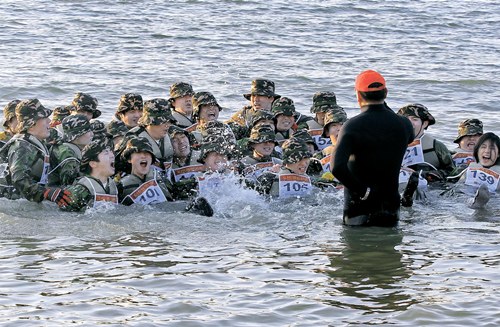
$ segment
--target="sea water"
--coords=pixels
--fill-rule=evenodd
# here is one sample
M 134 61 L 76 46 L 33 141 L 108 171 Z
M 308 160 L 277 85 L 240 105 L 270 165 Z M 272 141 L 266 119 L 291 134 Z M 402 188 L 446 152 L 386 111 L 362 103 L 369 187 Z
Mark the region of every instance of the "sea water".
M 430 325 L 496 326 L 500 324 L 499 241 L 500 206 L 496 199 L 480 212 L 467 208 L 464 198 L 442 197 L 434 190 L 427 201 L 402 210 L 398 228 L 346 228 L 341 224 L 342 194 L 333 190 L 287 203 L 270 202 L 230 180 L 220 194 L 211 194 L 216 216 L 207 218 L 167 207 L 108 207 L 81 213 L 62 213 L 51 203 L 0 200 L 0 322 L 5 326 L 107 325 L 156 326 L 329 326 L 387 324 L 415 326 Z M 122 93 L 141 93 L 145 99 L 168 96 L 168 87 L 177 80 L 191 83 L 196 91 L 211 91 L 223 108 L 223 120 L 247 103 L 242 95 L 249 92 L 251 80 L 261 76 L 276 82 L 276 93 L 293 99 L 299 112 L 308 114 L 315 91 L 333 91 L 350 118 L 359 112 L 353 90 L 354 78 L 363 69 L 377 69 L 387 78 L 389 106 L 395 110 L 408 103 L 418 102 L 427 106 L 438 122 L 427 130 L 451 148 L 461 119 L 481 118 L 485 131 L 500 133 L 498 107 L 500 5 L 494 1 L 188 1 L 67 0 L 35 1 L 1 0 L 0 7 L 0 98 L 2 106 L 11 100 L 38 97 L 47 108 L 69 104 L 78 90 L 97 96 L 104 121 L 111 119 Z

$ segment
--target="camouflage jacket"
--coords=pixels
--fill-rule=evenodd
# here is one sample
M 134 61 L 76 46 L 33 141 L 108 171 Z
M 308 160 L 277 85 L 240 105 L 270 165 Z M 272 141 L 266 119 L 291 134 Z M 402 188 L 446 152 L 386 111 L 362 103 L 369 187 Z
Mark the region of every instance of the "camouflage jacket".
M 252 106 L 248 105 L 247 105 L 232 115 L 225 123 L 234 123 L 244 127 L 248 127 L 248 123 L 249 119 L 253 112 Z
M 61 210 L 68 211 L 81 211 L 94 205 L 96 198 L 96 192 L 100 194 L 114 195 L 118 196 L 118 190 L 114 181 L 109 177 L 105 187 L 102 182 L 89 175 L 78 178 L 75 184 L 66 188 L 69 192 L 70 202 L 66 207 L 61 207 Z M 93 189 L 89 188 L 86 184 L 93 184 Z
M 71 143 L 64 143 L 62 144 L 55 145 L 51 148 L 50 159 L 51 171 L 49 175 L 49 186 L 64 186 L 71 185 L 80 175 L 80 164 L 82 156 L 81 151 L 77 146 Z

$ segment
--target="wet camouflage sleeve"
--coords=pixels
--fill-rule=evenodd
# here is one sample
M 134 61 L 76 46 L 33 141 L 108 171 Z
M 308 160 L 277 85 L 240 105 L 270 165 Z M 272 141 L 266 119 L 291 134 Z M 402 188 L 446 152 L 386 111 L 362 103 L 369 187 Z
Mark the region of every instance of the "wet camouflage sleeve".
M 77 159 L 73 150 L 63 144 L 54 147 L 51 156 L 51 162 L 50 160 L 51 167 L 55 168 L 57 165 L 61 164 L 58 168 L 49 175 L 49 185 L 54 186 L 64 186 L 71 185 L 80 175 L 80 161 Z
M 45 190 L 44 186 L 38 184 L 39 180 L 35 180 L 35 177 L 30 174 L 32 168 L 41 155 L 39 151 L 35 150 L 26 142 L 20 141 L 16 141 L 11 146 L 8 153 L 9 163 L 9 169 L 13 186 L 29 201 L 40 202 L 43 200 L 43 194 Z
M 435 151 L 441 165 L 439 171 L 442 175 L 444 177 L 445 177 L 449 176 L 451 172 L 455 169 L 455 166 L 451 155 L 447 147 L 442 143 L 436 140 L 435 145 Z
M 227 124 L 231 129 L 237 141 L 245 137 L 248 137 L 249 133 L 249 131 L 247 127 L 239 124 L 235 122 L 227 122 Z
M 255 190 L 261 194 L 270 194 L 271 189 L 273 184 L 277 178 L 278 175 L 270 172 L 268 172 L 263 174 L 257 178 L 257 182 L 255 184 Z
M 76 184 L 66 188 L 71 194 L 69 195 L 70 199 L 69 205 L 60 210 L 67 211 L 81 211 L 86 209 L 93 199 L 92 195 L 88 189 L 82 185 Z
M 198 185 L 197 180 L 196 178 L 187 178 L 174 183 L 172 193 L 171 193 L 176 200 L 187 199 L 196 194 L 197 189 Z

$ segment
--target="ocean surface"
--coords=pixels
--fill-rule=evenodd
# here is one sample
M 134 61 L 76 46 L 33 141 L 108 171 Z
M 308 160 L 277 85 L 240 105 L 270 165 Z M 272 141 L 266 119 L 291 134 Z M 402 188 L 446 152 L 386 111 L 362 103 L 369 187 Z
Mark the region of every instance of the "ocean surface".
M 342 195 L 337 192 L 320 193 L 312 199 L 283 204 L 266 202 L 253 192 L 230 182 L 222 193 L 211 196 L 217 214 L 209 219 L 167 207 L 125 208 L 104 208 L 80 214 L 60 213 L 52 203 L 0 200 L 0 325 L 5 326 L 130 326 L 360 326 L 386 324 L 401 326 L 500 326 L 500 205 L 497 198 L 482 211 L 468 209 L 465 198 L 447 198 L 432 190 L 427 203 L 418 203 L 402 212 L 398 228 L 346 228 L 341 223 Z M 275 81 L 277 93 L 294 99 L 299 112 L 308 114 L 315 91 L 333 91 L 351 118 L 359 112 L 353 89 L 355 76 L 364 69 L 378 69 L 386 78 L 389 91 L 388 105 L 395 110 L 412 101 L 426 105 L 438 122 L 427 130 L 451 148 L 461 119 L 481 118 L 485 131 L 500 133 L 499 99 L 500 53 L 500 3 L 496 1 L 278 1 L 240 1 L 0 0 L 0 106 L 13 99 L 38 98 L 46 107 L 69 104 L 78 90 L 97 96 L 104 121 L 111 119 L 122 93 L 141 93 L 145 99 L 168 96 L 169 85 L 177 81 L 191 82 L 196 91 L 211 91 L 224 108 L 220 115 L 224 119 L 247 103 L 242 94 L 249 92 L 251 80 L 260 76 Z

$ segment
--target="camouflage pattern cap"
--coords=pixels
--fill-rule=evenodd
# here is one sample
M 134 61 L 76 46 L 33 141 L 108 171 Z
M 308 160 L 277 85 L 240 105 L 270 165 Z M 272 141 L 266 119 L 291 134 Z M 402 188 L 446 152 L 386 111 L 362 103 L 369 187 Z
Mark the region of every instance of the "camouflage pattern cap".
M 193 119 L 197 120 L 199 116 L 200 108 L 203 105 L 214 105 L 218 107 L 220 112 L 221 110 L 222 112 L 222 107 L 220 106 L 216 100 L 216 99 L 212 93 L 208 92 L 198 92 L 194 93 L 192 98 L 193 110 Z
M 292 137 L 297 139 L 307 144 L 314 144 L 316 149 L 316 143 L 312 137 L 306 129 L 300 129 L 295 132 Z
M 245 94 L 243 95 L 247 100 L 251 100 L 251 95 L 260 95 L 269 97 L 273 97 L 276 99 L 280 97 L 280 95 L 276 94 L 275 91 L 275 83 L 272 81 L 264 79 L 256 79 L 252 81 L 250 93 Z
M 278 115 L 282 114 L 286 116 L 293 116 L 296 112 L 294 103 L 292 99 L 285 97 L 281 97 L 273 102 L 271 111 L 275 119 Z
M 329 110 L 334 109 L 341 108 L 341 107 L 337 105 L 336 96 L 334 92 L 316 92 L 313 97 L 313 104 L 310 110 L 311 113 L 325 112 Z
M 79 93 L 76 93 L 72 102 L 73 107 L 74 106 L 75 111 L 84 111 L 91 112 L 92 114 L 92 118 L 97 118 L 101 115 L 101 111 L 97 109 L 98 104 L 98 100 L 94 97 L 89 94 L 81 92 L 77 92 Z
M 273 119 L 273 115 L 267 111 L 263 110 L 257 110 L 253 112 L 252 113 L 249 118 L 249 125 L 251 128 L 255 126 L 259 121 L 264 120 L 268 120 L 272 121 Z
M 98 157 L 99 154 L 107 149 L 112 150 L 111 145 L 107 142 L 102 142 L 102 140 L 93 140 L 93 141 L 84 147 L 82 151 L 81 170 L 82 171 L 86 170 L 88 165 L 89 165 L 90 161 L 97 161 Z
M 71 142 L 90 131 L 92 131 L 91 124 L 88 120 L 86 116 L 81 114 L 72 115 L 65 117 L 62 121 L 62 125 L 64 133 L 64 141 Z
M 161 98 L 153 98 L 155 99 L 148 100 L 144 102 L 144 108 L 142 117 L 139 119 L 138 124 L 143 127 L 151 125 L 160 125 L 166 123 L 176 123 L 175 119 L 172 115 L 169 102 L 165 99 Z
M 42 105 L 38 99 L 30 99 L 21 101 L 17 104 L 15 109 L 16 115 L 18 122 L 17 128 L 19 132 L 26 132 L 30 127 L 34 126 L 36 122 L 40 119 L 47 118 L 52 114 L 52 110 L 46 108 Z
M 204 163 L 209 153 L 214 152 L 223 155 L 229 156 L 229 150 L 231 146 L 223 137 L 217 136 L 213 136 L 203 141 L 200 147 L 200 156 L 197 162 Z
M 101 120 L 93 119 L 90 123 L 91 128 L 93 132 L 97 134 L 106 133 L 106 125 Z
M 62 122 L 63 119 L 71 114 L 71 113 L 73 106 L 69 105 L 67 106 L 56 106 L 53 110 L 51 122 L 54 123 Z
M 152 162 L 155 162 L 155 156 L 152 147 L 147 138 L 143 137 L 132 137 L 127 141 L 126 146 L 122 154 L 122 159 L 126 161 L 128 160 L 133 153 L 146 152 L 151 154 L 152 158 Z
M 171 125 L 168 130 L 168 134 L 171 139 L 173 139 L 176 135 L 181 134 L 186 135 L 184 136 L 189 137 L 189 132 L 182 128 L 175 125 Z
M 248 140 L 249 145 L 252 144 L 257 144 L 267 142 L 272 142 L 276 144 L 277 145 L 276 137 L 274 129 L 272 127 L 265 125 L 261 125 L 263 126 L 259 126 L 252 128 L 249 139 Z
M 122 95 L 119 101 L 116 113 L 124 113 L 128 111 L 137 110 L 142 111 L 143 109 L 143 100 L 141 95 L 133 93 L 127 93 Z
M 329 125 L 333 123 L 337 123 L 344 124 L 347 120 L 347 115 L 343 108 L 339 107 L 339 108 L 332 110 L 327 111 L 324 118 L 324 122 L 322 136 L 324 138 L 328 137 L 327 135 L 328 133 Z
M 170 88 L 169 92 L 170 96 L 169 101 L 172 101 L 178 98 L 183 97 L 188 95 L 192 96 L 194 93 L 192 85 L 189 84 L 184 82 L 176 82 L 170 86 Z
M 282 145 L 283 154 L 282 156 L 284 164 L 291 164 L 296 163 L 306 158 L 311 158 L 312 154 L 308 150 L 306 143 L 299 139 L 293 137 L 285 141 Z
M 17 104 L 18 104 L 22 101 L 17 99 L 11 101 L 3 108 L 3 112 L 4 118 L 3 127 L 7 128 L 7 124 L 9 123 L 12 118 L 16 117 L 16 113 L 15 111 Z
M 429 126 L 435 124 L 436 121 L 425 106 L 421 104 L 409 104 L 400 108 L 397 114 L 408 117 L 408 116 L 412 116 L 420 118 L 423 121 L 427 121 Z
M 461 138 L 465 136 L 482 135 L 483 133 L 483 123 L 478 119 L 467 119 L 459 123 L 458 130 L 458 135 L 456 139 L 455 138 L 454 143 L 459 143 Z
M 123 121 L 114 119 L 110 121 L 110 122 L 106 127 L 106 131 L 114 137 L 121 137 L 125 135 L 129 130 Z

